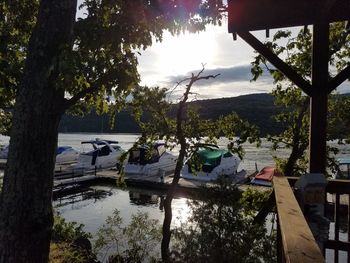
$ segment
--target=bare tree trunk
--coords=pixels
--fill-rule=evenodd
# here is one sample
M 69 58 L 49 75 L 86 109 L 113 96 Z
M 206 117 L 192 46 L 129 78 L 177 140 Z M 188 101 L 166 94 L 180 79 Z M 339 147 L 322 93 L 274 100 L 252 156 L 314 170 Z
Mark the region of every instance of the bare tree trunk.
M 71 38 L 76 9 L 76 0 L 65 0 L 59 1 L 41 0 L 37 23 L 31 37 L 22 81 L 18 91 L 11 132 L 10 147 L 7 166 L 5 172 L 3 187 L 0 199 L 0 263 L 19 262 L 47 262 L 48 258 L 52 223 L 52 198 L 53 176 L 59 122 L 64 110 L 61 106 L 64 99 L 64 90 L 59 88 L 57 82 L 60 72 L 61 55 L 64 50 L 70 50 L 72 46 Z
M 164 208 L 165 214 L 164 218 L 162 232 L 163 230 L 163 236 L 161 246 L 161 254 L 163 262 L 170 262 L 170 257 L 169 248 L 171 236 L 171 232 L 172 210 L 171 205 L 180 177 L 181 170 L 183 166 L 186 153 L 186 137 L 182 128 L 183 122 L 183 115 L 186 103 L 188 99 L 192 85 L 197 81 L 205 79 L 216 78 L 219 74 L 215 75 L 201 76 L 204 70 L 204 66 L 196 75 L 192 74 L 190 78 L 185 79 L 178 83 L 179 84 L 185 81 L 190 81 L 187 85 L 181 101 L 179 103 L 179 107 L 177 111 L 176 126 L 176 136 L 179 142 L 180 146 L 180 150 L 175 169 L 174 174 L 173 180 L 170 188 L 164 201 Z
M 185 145 L 184 147 L 181 143 L 181 147 L 178 160 L 176 166 L 174 174 L 174 178 L 172 182 L 171 186 L 164 201 L 164 214 L 165 212 L 164 218 L 162 232 L 163 230 L 163 236 L 161 244 L 161 254 L 163 262 L 169 262 L 170 253 L 169 252 L 169 248 L 171 236 L 171 230 L 172 212 L 172 208 L 171 206 L 178 183 L 179 182 L 181 169 L 183 165 L 185 154 L 185 150 L 186 152 Z

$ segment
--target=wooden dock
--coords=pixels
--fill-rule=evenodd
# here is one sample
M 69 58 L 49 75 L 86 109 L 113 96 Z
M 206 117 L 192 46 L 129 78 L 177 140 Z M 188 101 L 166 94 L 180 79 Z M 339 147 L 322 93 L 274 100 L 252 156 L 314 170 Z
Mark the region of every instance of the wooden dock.
M 125 176 L 124 179 L 125 183 L 129 186 L 142 186 L 156 188 L 160 188 L 164 189 L 169 187 L 173 179 L 173 174 L 166 176 L 161 180 L 160 175 L 153 175 L 149 176 L 145 175 L 141 175 Z M 197 189 L 203 186 L 212 186 L 216 184 L 215 182 L 206 182 L 195 180 L 180 178 L 178 186 L 182 188 Z M 96 171 L 96 177 L 107 180 L 111 180 L 115 181 L 119 179 L 120 176 L 116 170 L 110 169 L 111 170 Z M 233 180 L 228 179 L 230 183 L 237 184 L 243 184 L 248 182 L 250 175 L 248 175 L 246 171 L 243 170 L 236 175 Z
M 102 183 L 111 183 L 115 184 L 120 177 L 120 175 L 116 169 L 92 170 L 73 169 L 70 163 L 55 165 L 54 184 L 54 192 L 61 192 L 67 189 L 89 185 L 101 182 Z M 159 175 L 148 176 L 142 175 L 125 176 L 124 181 L 127 186 L 139 187 L 153 189 L 165 190 L 169 188 L 173 179 L 173 175 L 170 174 L 161 179 Z M 239 185 L 239 186 L 243 191 L 250 187 L 256 188 L 260 190 L 268 190 L 272 188 L 250 185 L 246 185 L 252 175 L 243 170 L 237 174 L 234 178 L 228 179 L 231 183 Z M 178 190 L 188 191 L 192 191 L 204 186 L 210 187 L 215 185 L 215 182 L 206 182 L 180 178 L 178 186 Z M 6 163 L 6 159 L 0 159 L 0 169 L 4 169 Z
M 56 176 L 54 183 L 54 195 L 63 194 L 67 190 L 71 192 L 73 188 L 86 187 L 84 186 L 100 183 L 112 184 L 116 185 L 120 178 L 120 175 L 116 169 L 110 169 L 98 171 L 94 174 L 80 175 L 62 179 Z M 165 176 L 163 182 L 158 175 L 150 176 L 124 176 L 123 182 L 129 187 L 134 187 L 148 189 L 165 191 L 170 187 L 173 179 L 173 175 Z M 190 194 L 196 192 L 203 186 L 212 187 L 217 184 L 214 182 L 205 182 L 180 178 L 177 188 L 178 191 L 184 194 Z M 229 182 L 237 185 L 242 192 L 250 188 L 258 189 L 261 191 L 270 191 L 271 187 L 265 187 L 245 184 L 250 181 L 250 176 L 244 170 L 237 175 L 235 180 Z

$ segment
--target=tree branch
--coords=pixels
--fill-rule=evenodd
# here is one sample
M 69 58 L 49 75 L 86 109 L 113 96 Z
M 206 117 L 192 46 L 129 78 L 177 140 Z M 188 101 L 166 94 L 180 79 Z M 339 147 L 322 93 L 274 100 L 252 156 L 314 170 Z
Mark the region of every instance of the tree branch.
M 84 98 L 87 94 L 92 94 L 98 91 L 100 87 L 99 85 L 94 85 L 80 91 L 69 99 L 65 99 L 63 106 L 62 106 L 64 110 L 66 110 L 77 103 L 80 99 Z

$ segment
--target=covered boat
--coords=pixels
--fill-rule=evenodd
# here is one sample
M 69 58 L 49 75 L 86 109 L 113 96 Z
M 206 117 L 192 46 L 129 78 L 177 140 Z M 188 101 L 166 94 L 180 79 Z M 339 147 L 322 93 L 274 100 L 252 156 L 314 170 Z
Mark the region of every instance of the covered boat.
M 174 172 L 177 160 L 177 156 L 173 155 L 173 154 L 166 151 L 165 143 L 154 143 L 151 145 L 143 145 L 129 150 L 129 157 L 127 162 L 124 168 L 124 172 L 126 176 L 136 176 L 134 175 L 143 176 L 151 176 L 156 175 L 160 173 L 169 174 Z
M 280 176 L 281 174 L 275 167 L 271 166 L 266 166 L 252 179 L 251 183 L 256 185 L 265 186 L 272 186 L 272 181 L 274 176 Z
M 70 146 L 58 146 L 56 152 L 56 164 L 61 164 L 66 163 L 73 162 L 77 161 L 79 154 L 79 152 Z M 0 159 L 7 159 L 8 155 L 9 145 L 5 145 L 7 146 L 1 146 L 0 151 Z
M 83 170 L 96 169 L 94 168 L 100 169 L 116 167 L 119 162 L 119 158 L 124 152 L 120 146 L 119 146 L 117 141 L 106 140 L 100 139 L 85 141 L 82 142 L 83 145 L 90 145 L 92 149 L 87 151 L 82 152 L 79 156 L 76 164 L 71 167 L 74 169 L 85 169 Z
M 199 144 L 195 146 L 195 150 L 191 156 L 186 162 L 181 172 L 181 177 L 188 179 L 204 181 L 214 181 L 222 177 L 234 177 L 235 174 L 237 174 L 237 170 L 240 162 L 240 158 L 227 149 L 220 149 L 217 145 L 207 144 Z
M 59 146 L 58 148 L 57 146 L 56 157 L 56 164 L 60 164 L 72 162 L 76 162 L 79 156 L 79 151 L 78 151 L 70 146 Z

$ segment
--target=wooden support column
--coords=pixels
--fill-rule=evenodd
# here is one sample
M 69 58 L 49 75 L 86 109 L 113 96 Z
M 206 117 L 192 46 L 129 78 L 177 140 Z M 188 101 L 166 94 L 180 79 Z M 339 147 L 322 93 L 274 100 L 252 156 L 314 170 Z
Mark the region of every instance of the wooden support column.
M 329 36 L 329 26 L 328 22 L 320 22 L 313 25 L 313 40 L 312 63 L 312 89 L 310 101 L 310 127 L 309 150 L 309 173 L 325 173 L 326 167 L 326 147 L 327 135 L 326 131 L 327 127 L 327 118 L 328 82 L 328 70 Z

